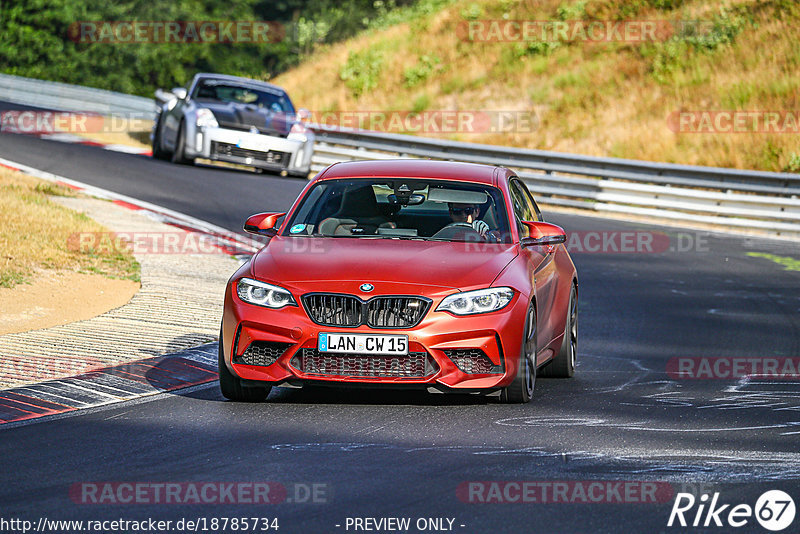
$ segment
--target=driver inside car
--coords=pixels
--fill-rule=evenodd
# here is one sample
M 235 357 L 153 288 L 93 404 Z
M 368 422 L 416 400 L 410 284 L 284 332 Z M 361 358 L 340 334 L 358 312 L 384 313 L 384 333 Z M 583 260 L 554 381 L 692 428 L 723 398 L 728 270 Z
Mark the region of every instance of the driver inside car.
M 454 223 L 460 223 L 469 224 L 481 237 L 486 238 L 489 231 L 489 225 L 484 221 L 477 218 L 480 210 L 477 205 L 470 204 L 448 203 L 450 216 Z

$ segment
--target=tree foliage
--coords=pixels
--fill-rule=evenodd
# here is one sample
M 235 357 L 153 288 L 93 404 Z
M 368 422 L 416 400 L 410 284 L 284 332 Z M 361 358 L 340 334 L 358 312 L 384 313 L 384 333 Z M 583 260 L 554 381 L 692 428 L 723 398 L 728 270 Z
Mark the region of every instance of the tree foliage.
M 293 66 L 320 44 L 344 39 L 367 27 L 371 21 L 397 6 L 409 4 L 414 0 L 127 0 L 116 2 L 105 0 L 0 0 L 0 72 L 96 87 L 150 97 L 156 88 L 182 85 L 197 72 L 208 71 L 267 79 Z M 74 29 L 76 24 L 88 21 L 276 21 L 285 29 L 284 37 L 276 42 L 262 43 L 181 43 L 147 42 L 128 43 L 84 42 L 77 38 Z

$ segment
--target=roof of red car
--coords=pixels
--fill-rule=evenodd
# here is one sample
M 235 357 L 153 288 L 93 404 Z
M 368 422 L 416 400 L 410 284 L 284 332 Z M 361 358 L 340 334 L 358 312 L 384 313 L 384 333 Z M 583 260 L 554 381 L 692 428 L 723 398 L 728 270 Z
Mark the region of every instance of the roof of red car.
M 401 159 L 392 160 L 356 161 L 335 164 L 323 171 L 316 179 L 321 180 L 340 178 L 365 178 L 369 177 L 406 178 L 427 178 L 474 182 L 491 185 L 495 185 L 495 175 L 504 176 L 507 169 L 494 166 L 470 163 L 443 161 Z

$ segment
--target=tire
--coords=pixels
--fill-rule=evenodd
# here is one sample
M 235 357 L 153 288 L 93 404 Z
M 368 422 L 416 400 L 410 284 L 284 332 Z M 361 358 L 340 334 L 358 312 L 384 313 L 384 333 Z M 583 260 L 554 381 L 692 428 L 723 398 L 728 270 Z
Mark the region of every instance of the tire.
M 169 159 L 169 155 L 161 146 L 161 121 L 159 120 L 155 126 L 152 145 L 152 152 L 153 158 L 161 160 L 165 160 Z
M 535 360 L 537 348 L 536 341 L 536 317 L 535 308 L 531 306 L 526 317 L 526 323 L 520 357 L 522 365 L 518 366 L 516 375 L 511 384 L 501 391 L 500 399 L 501 403 L 527 403 L 531 400 L 535 386 L 537 371 Z
M 175 149 L 172 154 L 171 159 L 172 163 L 181 164 L 187 164 L 192 163 L 185 156 L 185 124 L 183 119 L 180 124 L 176 140 Z
M 575 366 L 577 355 L 578 327 L 577 294 L 577 289 L 573 283 L 571 291 L 564 336 L 562 345 L 557 356 L 544 367 L 541 372 L 541 376 L 552 378 L 569 378 L 574 376 Z
M 239 377 L 234 375 L 228 368 L 225 362 L 222 346 L 222 337 L 220 334 L 220 340 L 218 353 L 219 381 L 220 389 L 223 396 L 230 400 L 244 402 L 262 402 L 267 398 L 271 390 L 271 386 L 244 386 L 242 381 Z

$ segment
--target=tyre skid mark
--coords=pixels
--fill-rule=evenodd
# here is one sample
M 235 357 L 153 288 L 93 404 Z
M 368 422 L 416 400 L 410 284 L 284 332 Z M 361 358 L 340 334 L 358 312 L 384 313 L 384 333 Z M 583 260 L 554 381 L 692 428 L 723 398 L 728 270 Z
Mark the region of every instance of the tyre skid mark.
M 217 342 L 166 356 L 155 357 L 96 370 L 73 377 L 20 386 L 15 388 L 0 391 L 0 429 L 4 424 L 14 423 L 126 401 L 137 398 L 204 384 L 218 379 L 216 362 Z
M 404 446 L 390 443 L 310 442 L 274 444 L 267 447 L 276 452 L 325 454 L 341 454 L 369 453 L 380 449 L 392 454 L 443 453 L 488 456 L 516 455 L 529 459 L 541 459 L 554 461 L 553 467 L 558 476 L 563 476 L 565 466 L 579 470 L 582 476 L 586 476 L 587 468 L 597 467 L 599 477 L 614 474 L 624 478 L 645 475 L 656 475 L 665 476 L 672 480 L 690 480 L 694 482 L 705 480 L 727 481 L 752 480 L 757 477 L 761 480 L 800 480 L 800 453 L 771 453 L 767 456 L 759 451 L 727 451 L 719 452 L 674 450 L 654 451 L 644 451 L 639 455 L 627 453 L 622 455 L 615 451 L 555 451 L 540 447 L 511 447 L 483 445 Z M 536 464 L 537 473 L 541 474 L 542 464 Z

